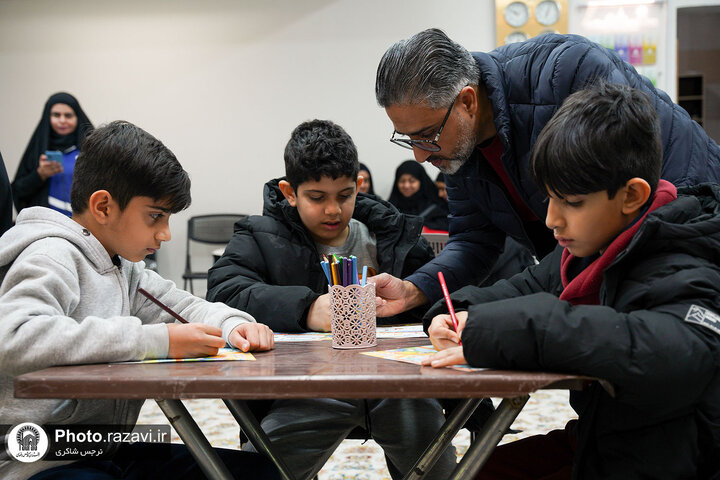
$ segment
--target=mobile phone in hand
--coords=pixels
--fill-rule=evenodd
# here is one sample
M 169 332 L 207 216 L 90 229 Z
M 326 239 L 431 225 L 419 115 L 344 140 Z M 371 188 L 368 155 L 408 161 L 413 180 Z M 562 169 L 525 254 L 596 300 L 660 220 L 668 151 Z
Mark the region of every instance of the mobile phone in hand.
M 63 155 L 61 151 L 57 150 L 49 150 L 45 152 L 48 161 L 53 161 L 58 162 L 62 164 L 63 162 Z

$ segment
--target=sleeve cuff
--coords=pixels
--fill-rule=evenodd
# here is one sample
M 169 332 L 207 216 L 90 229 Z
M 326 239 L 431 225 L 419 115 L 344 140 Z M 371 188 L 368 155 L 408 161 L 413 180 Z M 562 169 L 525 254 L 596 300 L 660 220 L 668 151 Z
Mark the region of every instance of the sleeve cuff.
M 167 358 L 169 351 L 169 337 L 167 325 L 164 323 L 157 323 L 159 324 L 144 325 L 144 343 L 145 345 L 143 359 L 148 359 Z

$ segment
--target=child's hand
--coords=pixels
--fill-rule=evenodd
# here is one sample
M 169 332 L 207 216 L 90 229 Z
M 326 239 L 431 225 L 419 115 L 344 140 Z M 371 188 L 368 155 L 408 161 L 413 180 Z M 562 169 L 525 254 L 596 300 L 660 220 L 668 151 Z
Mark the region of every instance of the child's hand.
M 331 331 L 330 312 L 330 294 L 324 294 L 317 298 L 310 307 L 307 317 L 307 328 L 312 331 L 327 332 Z
M 233 329 L 229 336 L 229 343 L 235 346 L 244 352 L 253 351 L 265 351 L 274 348 L 274 338 L 272 330 L 266 325 L 258 323 L 244 323 Z
M 431 366 L 436 368 L 467 363 L 463 353 L 463 346 L 456 346 L 438 352 L 428 358 L 422 359 L 422 365 L 427 366 Z
M 223 338 L 221 329 L 213 326 L 197 323 L 181 324 L 177 323 L 167 324 L 169 340 L 168 358 L 188 358 L 215 355 L 217 355 L 219 348 L 226 346 Z
M 450 315 L 439 315 L 433 318 L 432 322 L 428 329 L 428 334 L 433 345 L 438 351 L 458 346 L 459 345 L 462 332 L 465 326 L 468 314 L 466 311 L 456 313 L 458 324 L 458 331 L 456 332 Z

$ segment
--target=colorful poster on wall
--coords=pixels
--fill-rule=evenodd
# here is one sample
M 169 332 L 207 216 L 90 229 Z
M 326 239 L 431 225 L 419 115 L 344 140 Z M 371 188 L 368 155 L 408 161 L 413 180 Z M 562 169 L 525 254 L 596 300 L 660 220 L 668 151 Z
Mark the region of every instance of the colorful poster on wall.
M 597 0 L 589 0 L 587 4 L 578 6 L 576 10 L 580 18 L 580 31 L 576 32 L 614 51 L 624 60 L 631 64 L 641 73 L 655 83 L 663 67 L 658 64 L 658 45 L 661 44 L 666 15 L 664 2 L 649 3 L 641 0 L 626 0 L 622 2 Z

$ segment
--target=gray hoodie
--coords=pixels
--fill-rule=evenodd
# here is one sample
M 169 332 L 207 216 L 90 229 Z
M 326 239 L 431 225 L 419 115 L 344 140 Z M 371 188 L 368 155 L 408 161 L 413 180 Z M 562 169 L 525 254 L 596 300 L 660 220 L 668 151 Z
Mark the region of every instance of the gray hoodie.
M 116 266 L 101 243 L 78 223 L 59 213 L 43 207 L 25 208 L 18 216 L 16 225 L 0 238 L 0 425 L 13 425 L 24 422 L 42 424 L 135 424 L 143 401 L 107 400 L 41 400 L 15 399 L 13 393 L 13 376 L 57 365 L 84 364 L 162 358 L 167 356 L 169 343 L 166 323 L 174 322 L 173 318 L 137 291 L 138 287 L 142 287 L 189 321 L 221 327 L 225 340 L 233 329 L 242 323 L 255 321 L 251 315 L 218 303 L 211 303 L 176 288 L 175 284 L 144 268 L 144 262 L 133 263 L 120 258 L 120 265 Z M 63 462 L 38 462 L 24 464 L 8 457 L 0 444 L 0 478 L 25 478 L 45 469 L 58 466 Z

